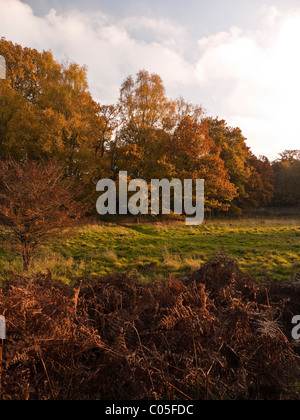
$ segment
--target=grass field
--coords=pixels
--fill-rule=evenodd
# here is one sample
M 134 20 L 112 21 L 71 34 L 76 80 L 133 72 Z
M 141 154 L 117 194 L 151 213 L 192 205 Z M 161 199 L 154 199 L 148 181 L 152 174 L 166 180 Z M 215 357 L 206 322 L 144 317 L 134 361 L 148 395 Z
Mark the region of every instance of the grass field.
M 55 277 L 67 282 L 83 275 L 102 275 L 116 271 L 137 270 L 144 281 L 155 281 L 164 278 L 170 274 L 175 275 L 182 274 L 196 269 L 221 249 L 225 249 L 229 254 L 237 258 L 242 268 L 247 271 L 251 272 L 260 278 L 266 274 L 280 281 L 287 281 L 300 269 L 300 220 L 256 220 L 252 219 L 240 221 L 224 221 L 208 222 L 198 227 L 187 227 L 183 225 L 154 225 L 150 224 L 140 225 L 91 225 L 78 229 L 75 235 L 57 243 L 44 247 L 34 261 L 32 269 L 33 272 L 43 271 L 49 268 Z M 11 251 L 0 248 L 0 279 L 8 278 L 12 272 L 21 273 L 21 258 Z

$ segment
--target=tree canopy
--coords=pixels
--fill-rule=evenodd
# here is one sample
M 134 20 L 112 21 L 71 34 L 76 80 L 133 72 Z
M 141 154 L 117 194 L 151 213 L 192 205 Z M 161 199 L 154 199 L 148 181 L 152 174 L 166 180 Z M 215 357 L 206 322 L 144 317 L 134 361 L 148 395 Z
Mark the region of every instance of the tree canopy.
M 121 86 L 119 99 L 115 104 L 101 105 L 92 98 L 87 81 L 87 69 L 75 63 L 59 64 L 49 51 L 40 52 L 0 39 L 0 54 L 5 58 L 7 67 L 7 78 L 0 81 L 0 161 L 12 158 L 19 162 L 26 158 L 36 161 L 56 160 L 65 166 L 65 176 L 76 185 L 81 183 L 90 199 L 91 209 L 95 202 L 95 185 L 100 178 L 117 179 L 118 171 L 127 170 L 129 178 L 143 178 L 148 182 L 155 178 L 189 178 L 193 179 L 204 178 L 206 182 L 206 211 L 229 211 L 239 214 L 245 209 L 274 203 L 282 205 L 299 205 L 298 182 L 300 153 L 296 150 L 283 152 L 278 161 L 272 163 L 265 157 L 257 157 L 252 153 L 240 128 L 228 126 L 225 120 L 207 116 L 201 105 L 190 104 L 182 98 L 168 98 L 162 79 L 158 75 L 142 70 L 135 76 L 129 76 Z

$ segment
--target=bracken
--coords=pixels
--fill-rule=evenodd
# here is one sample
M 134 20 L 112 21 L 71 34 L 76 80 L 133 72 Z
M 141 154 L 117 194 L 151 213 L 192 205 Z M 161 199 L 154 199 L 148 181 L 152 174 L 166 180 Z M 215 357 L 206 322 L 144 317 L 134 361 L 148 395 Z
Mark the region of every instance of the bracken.
M 7 288 L 0 290 L 0 313 L 6 316 L 8 329 L 3 354 L 2 399 L 113 399 L 281 399 L 299 399 L 295 385 L 299 377 L 299 358 L 289 339 L 291 314 L 299 313 L 300 289 L 296 281 L 287 286 L 271 285 L 258 286 L 240 270 L 237 263 L 223 253 L 183 280 L 171 278 L 163 284 L 144 285 L 128 274 L 110 275 L 104 278 L 83 279 L 75 290 L 53 280 L 50 273 L 30 279 L 14 277 Z

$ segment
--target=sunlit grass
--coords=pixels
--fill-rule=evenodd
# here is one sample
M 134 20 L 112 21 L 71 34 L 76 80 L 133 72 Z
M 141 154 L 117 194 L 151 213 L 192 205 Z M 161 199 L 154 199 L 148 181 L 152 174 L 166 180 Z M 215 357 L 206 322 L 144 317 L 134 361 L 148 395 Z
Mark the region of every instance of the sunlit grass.
M 32 273 L 50 270 L 57 279 L 67 282 L 85 275 L 93 275 L 102 276 L 114 271 L 120 271 L 134 270 L 138 272 L 141 279 L 145 281 L 151 281 L 163 279 L 170 274 L 177 275 L 194 271 L 221 249 L 225 249 L 230 254 L 238 259 L 242 268 L 261 278 L 266 273 L 278 280 L 287 280 L 300 268 L 300 225 L 299 220 L 264 220 L 250 219 L 248 220 L 232 220 L 208 222 L 198 227 L 188 227 L 182 224 L 166 225 L 153 225 L 149 224 L 133 225 L 90 225 L 79 229 L 74 236 L 44 248 L 35 259 L 32 268 Z M 0 248 L 0 279 L 6 278 L 13 272 L 22 273 L 21 258 L 9 251 Z

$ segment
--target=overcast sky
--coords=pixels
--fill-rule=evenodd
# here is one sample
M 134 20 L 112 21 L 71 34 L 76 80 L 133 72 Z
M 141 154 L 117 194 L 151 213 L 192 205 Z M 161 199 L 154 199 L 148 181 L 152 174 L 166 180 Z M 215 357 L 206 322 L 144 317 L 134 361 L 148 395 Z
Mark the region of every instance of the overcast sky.
M 300 4 L 298 0 L 76 0 L 0 0 L 0 36 L 17 43 L 42 50 L 51 50 L 58 61 L 74 61 L 88 66 L 89 83 L 94 98 L 102 103 L 114 103 L 117 99 L 120 85 L 127 76 L 143 69 L 158 73 L 163 79 L 169 96 L 176 97 L 181 95 L 188 100 L 203 105 L 208 114 L 226 119 L 231 125 L 239 126 L 248 140 L 248 144 L 256 154 L 263 154 L 272 159 L 284 149 L 300 148 L 300 135 L 298 130 L 300 91 Z

